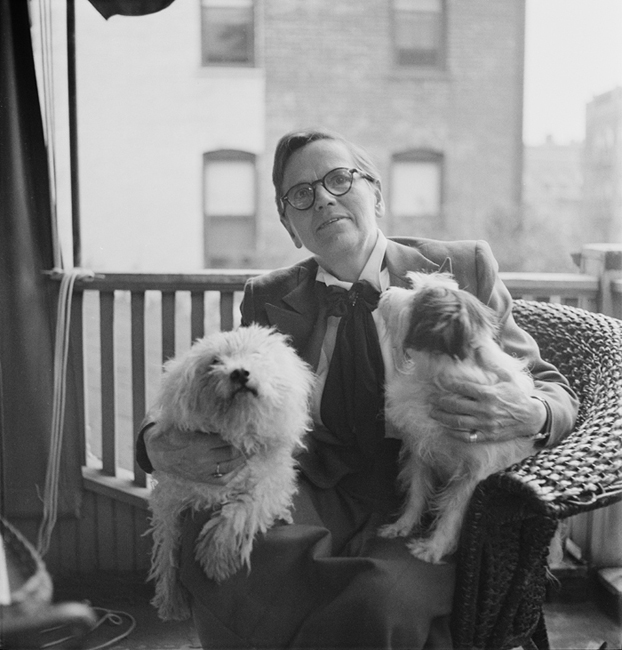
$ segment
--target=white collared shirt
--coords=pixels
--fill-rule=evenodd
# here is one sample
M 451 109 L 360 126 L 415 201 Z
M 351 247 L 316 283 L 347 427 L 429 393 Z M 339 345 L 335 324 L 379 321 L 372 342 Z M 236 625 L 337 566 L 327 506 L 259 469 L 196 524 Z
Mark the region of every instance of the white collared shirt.
M 312 397 L 311 406 L 311 411 L 313 419 L 316 424 L 321 424 L 320 409 L 322 394 L 334 348 L 340 317 L 336 316 L 329 316 L 316 372 L 317 378 Z M 390 277 L 388 269 L 383 265 L 387 247 L 387 239 L 379 229 L 378 236 L 374 247 L 358 279 L 367 281 L 381 293 L 390 286 Z M 392 355 L 389 343 L 386 336 L 386 328 L 384 322 L 377 309 L 372 314 L 378 334 L 385 370 L 385 377 L 390 372 L 392 361 Z M 336 285 L 348 290 L 352 287 L 353 283 L 340 280 L 319 265 L 315 281 L 324 282 L 327 286 Z M 385 437 L 397 437 L 387 422 Z

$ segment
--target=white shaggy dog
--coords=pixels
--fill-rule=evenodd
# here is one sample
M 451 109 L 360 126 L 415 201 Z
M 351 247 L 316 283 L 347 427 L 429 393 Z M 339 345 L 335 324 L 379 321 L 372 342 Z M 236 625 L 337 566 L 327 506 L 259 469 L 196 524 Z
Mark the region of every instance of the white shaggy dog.
M 430 396 L 442 389 L 444 377 L 463 383 L 494 384 L 500 380 L 513 382 L 528 395 L 533 394 L 534 384 L 523 362 L 506 354 L 495 341 L 497 326 L 494 312 L 469 293 L 460 289 L 448 273 L 408 273 L 412 289 L 393 287 L 383 293 L 379 305 L 393 350 L 394 366 L 386 381 L 386 418 L 396 426 L 403 441 L 399 479 L 407 495 L 402 514 L 396 522 L 381 528 L 379 535 L 391 537 L 416 535 L 407 544 L 413 555 L 427 562 L 440 563 L 443 556 L 456 550 L 465 512 L 476 485 L 487 476 L 527 457 L 534 447 L 527 437 L 502 442 L 466 444 L 450 435 L 440 423 L 430 417 Z M 416 528 L 427 511 L 435 517 L 428 537 L 417 537 L 422 531 Z
M 163 620 L 189 617 L 189 609 L 185 593 L 178 582 L 178 556 L 181 532 L 180 515 L 187 508 L 198 509 L 215 508 L 214 514 L 201 531 L 196 542 L 195 555 L 208 577 L 220 583 L 245 565 L 250 569 L 250 556 L 255 535 L 266 531 L 279 519 L 292 523 L 290 508 L 297 488 L 294 453 L 303 446 L 303 438 L 309 422 L 308 403 L 314 374 L 287 343 L 287 338 L 274 330 L 254 325 L 229 332 L 220 332 L 197 341 L 187 353 L 167 363 L 157 404 L 159 427 L 164 431 L 171 429 L 216 433 L 246 456 L 246 464 L 223 486 L 194 482 L 160 471 L 153 472 L 156 483 L 150 499 L 154 544 L 150 577 L 156 581 L 156 594 L 153 602 Z

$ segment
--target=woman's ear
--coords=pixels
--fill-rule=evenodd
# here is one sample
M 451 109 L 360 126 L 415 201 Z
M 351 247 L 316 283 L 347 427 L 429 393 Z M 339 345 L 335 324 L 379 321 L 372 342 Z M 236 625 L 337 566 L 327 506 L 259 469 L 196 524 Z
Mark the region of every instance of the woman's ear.
M 292 226 L 287 216 L 283 214 L 280 217 L 280 221 L 287 231 L 291 238 L 296 248 L 302 248 L 303 245 L 301 241 Z
M 385 204 L 381 189 L 379 182 L 374 183 L 375 199 L 375 209 L 376 217 L 379 219 L 383 217 L 385 213 Z

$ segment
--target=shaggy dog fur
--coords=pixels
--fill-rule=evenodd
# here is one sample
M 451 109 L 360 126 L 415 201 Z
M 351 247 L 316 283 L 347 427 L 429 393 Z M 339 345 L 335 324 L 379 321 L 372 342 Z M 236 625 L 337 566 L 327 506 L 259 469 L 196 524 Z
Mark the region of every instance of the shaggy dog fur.
M 465 511 L 476 485 L 487 476 L 527 457 L 533 449 L 532 442 L 524 438 L 495 443 L 466 443 L 449 435 L 442 425 L 430 417 L 430 396 L 442 390 L 443 381 L 447 378 L 461 383 L 494 384 L 501 380 L 516 383 L 528 396 L 533 393 L 534 384 L 523 362 L 504 353 L 496 342 L 497 324 L 494 312 L 466 291 L 460 290 L 450 274 L 442 273 L 428 274 L 409 273 L 412 289 L 392 287 L 382 295 L 379 308 L 386 323 L 394 358 L 394 367 L 386 381 L 386 418 L 396 426 L 403 441 L 399 479 L 407 495 L 402 515 L 397 521 L 382 528 L 379 534 L 385 537 L 414 536 L 407 544 L 413 555 L 427 562 L 439 563 L 445 555 L 456 550 Z M 422 516 L 429 510 L 435 519 L 428 537 L 419 537 Z
M 303 447 L 303 437 L 308 426 L 308 404 L 313 378 L 312 372 L 287 343 L 286 337 L 270 329 L 254 325 L 231 332 L 221 332 L 197 341 L 186 354 L 167 362 L 158 401 L 160 429 L 164 431 L 171 429 L 216 433 L 246 456 L 246 465 L 223 486 L 194 482 L 160 471 L 154 472 L 155 485 L 150 500 L 154 544 L 150 577 L 156 581 L 156 594 L 153 602 L 163 620 L 187 618 L 190 614 L 186 594 L 178 581 L 178 555 L 181 535 L 180 516 L 185 509 L 214 509 L 214 514 L 201 531 L 196 542 L 195 556 L 209 578 L 222 582 L 245 565 L 250 569 L 250 555 L 256 534 L 265 532 L 279 519 L 292 523 L 290 509 L 296 489 L 295 451 Z

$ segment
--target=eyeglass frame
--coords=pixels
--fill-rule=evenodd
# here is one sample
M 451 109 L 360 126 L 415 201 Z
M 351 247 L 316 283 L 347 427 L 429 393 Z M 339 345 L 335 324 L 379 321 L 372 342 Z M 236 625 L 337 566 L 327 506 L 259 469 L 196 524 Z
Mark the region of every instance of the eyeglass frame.
M 358 173 L 363 179 L 373 182 L 377 182 L 375 178 L 369 174 L 357 168 L 338 167 L 328 171 L 321 179 L 310 182 L 304 182 L 298 183 L 290 187 L 285 194 L 279 198 L 283 204 L 287 203 L 293 208 L 298 211 L 305 211 L 311 208 L 314 204 L 316 200 L 316 185 L 321 184 L 327 192 L 333 196 L 343 196 L 351 190 L 354 180 L 354 172 Z M 348 172 L 352 175 L 350 185 L 346 191 L 340 194 L 336 194 L 329 189 L 325 184 L 325 179 L 331 174 L 339 170 L 344 170 Z M 292 204 L 288 197 L 289 191 L 300 185 L 308 185 L 312 191 L 312 202 L 305 208 L 298 208 Z

